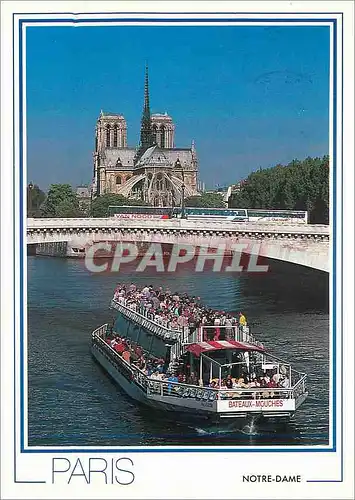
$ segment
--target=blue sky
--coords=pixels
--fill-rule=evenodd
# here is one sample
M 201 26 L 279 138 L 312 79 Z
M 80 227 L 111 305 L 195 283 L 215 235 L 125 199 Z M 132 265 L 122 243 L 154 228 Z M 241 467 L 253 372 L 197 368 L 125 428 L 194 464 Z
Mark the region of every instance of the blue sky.
M 328 153 L 329 73 L 329 28 L 325 27 L 112 27 L 77 27 L 31 27 L 27 29 L 27 107 L 28 179 L 46 189 L 52 183 L 88 184 L 92 178 L 92 158 L 95 124 L 100 110 L 122 113 L 127 121 L 129 146 L 137 146 L 143 101 L 144 71 L 145 61 L 149 63 L 151 112 L 169 112 L 176 125 L 175 143 L 177 147 L 189 147 L 194 138 L 199 158 L 200 178 L 209 186 L 235 182 L 246 177 L 251 171 L 310 156 L 321 156 Z

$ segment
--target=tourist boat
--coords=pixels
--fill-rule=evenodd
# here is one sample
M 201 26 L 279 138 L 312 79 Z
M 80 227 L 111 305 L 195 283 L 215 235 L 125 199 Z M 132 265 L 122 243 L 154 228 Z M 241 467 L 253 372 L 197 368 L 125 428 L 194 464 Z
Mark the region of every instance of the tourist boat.
M 156 323 L 144 310 L 132 305 L 127 305 L 123 298 L 112 298 L 111 308 L 118 312 L 114 325 L 104 324 L 92 332 L 92 354 L 97 361 L 130 397 L 139 402 L 159 410 L 184 414 L 191 418 L 203 419 L 213 422 L 245 420 L 251 417 L 253 421 L 266 420 L 288 420 L 305 400 L 308 394 L 306 388 L 306 375 L 297 371 L 288 363 L 270 354 L 261 343 L 257 341 L 245 327 L 231 326 L 225 331 L 224 340 L 212 340 L 208 331 L 216 327 L 201 327 L 192 332 L 188 328 L 173 330 L 164 325 Z M 197 375 L 194 383 L 179 383 L 172 377 L 162 380 L 149 376 L 132 362 L 128 362 L 112 348 L 108 340 L 112 332 L 116 332 L 140 347 L 143 351 L 164 359 L 166 366 L 174 365 Z M 276 388 L 247 385 L 240 382 L 242 376 L 246 374 L 260 374 L 275 378 L 280 382 Z M 223 381 L 227 376 L 238 383 L 232 388 L 223 387 Z

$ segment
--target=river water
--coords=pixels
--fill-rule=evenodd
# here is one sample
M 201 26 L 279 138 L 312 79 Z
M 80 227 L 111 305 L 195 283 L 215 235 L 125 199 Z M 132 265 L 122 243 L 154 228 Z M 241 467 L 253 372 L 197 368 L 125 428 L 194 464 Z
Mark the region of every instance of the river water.
M 29 376 L 28 425 L 29 445 L 124 446 L 175 445 L 235 445 L 239 446 L 294 445 L 312 445 L 327 444 L 329 437 L 328 395 L 329 387 L 329 291 L 328 274 L 271 260 L 269 273 L 258 274 L 244 273 L 238 276 L 208 271 L 196 274 L 188 270 L 177 273 L 132 275 L 127 271 L 123 274 L 90 274 L 81 260 L 28 256 L 28 371 Z M 167 420 L 166 416 L 134 404 L 93 360 L 90 353 L 90 331 L 114 318 L 108 306 L 114 289 L 118 281 L 168 287 L 173 291 L 185 291 L 190 295 L 201 296 L 201 301 L 216 309 L 233 312 L 244 311 L 256 337 L 264 343 L 271 353 L 291 362 L 295 368 L 308 374 L 309 397 L 296 413 L 292 421 L 282 429 L 255 430 L 252 435 L 242 430 L 213 428 L 206 430 L 192 424 Z

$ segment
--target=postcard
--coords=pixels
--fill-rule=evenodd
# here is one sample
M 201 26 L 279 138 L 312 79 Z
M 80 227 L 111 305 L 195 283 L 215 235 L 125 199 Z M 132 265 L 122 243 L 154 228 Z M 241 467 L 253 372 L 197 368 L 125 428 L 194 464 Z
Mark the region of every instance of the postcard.
M 353 498 L 354 196 L 353 4 L 349 2 L 52 2 L 2 2 L 2 329 L 2 498 L 154 498 L 298 498 Z

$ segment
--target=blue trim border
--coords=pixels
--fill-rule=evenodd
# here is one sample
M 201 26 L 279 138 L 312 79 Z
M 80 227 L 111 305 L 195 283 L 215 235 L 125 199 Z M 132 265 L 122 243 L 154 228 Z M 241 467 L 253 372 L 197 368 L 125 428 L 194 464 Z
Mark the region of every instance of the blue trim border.
M 24 199 L 22 195 L 24 187 L 23 142 L 23 112 L 25 103 L 23 101 L 23 53 L 23 25 L 39 25 L 50 22 L 57 24 L 64 23 L 71 23 L 75 26 L 89 22 L 93 24 L 132 22 L 138 25 L 153 22 L 189 23 L 193 25 L 203 22 L 223 23 L 266 22 L 272 24 L 285 24 L 299 22 L 316 24 L 321 23 L 328 23 L 333 26 L 333 157 L 333 234 L 336 235 L 337 227 L 337 206 L 336 201 L 337 181 L 336 177 L 337 169 L 336 157 L 337 149 L 337 35 L 338 19 L 333 17 L 319 18 L 230 18 L 227 14 L 237 14 L 244 15 L 252 13 L 220 13 L 227 16 L 222 18 L 201 17 L 191 18 L 146 18 L 128 17 L 130 15 L 157 14 L 159 13 L 126 13 L 127 17 L 117 18 L 76 18 L 81 14 L 63 13 L 74 16 L 70 18 L 45 19 L 25 18 L 15 18 L 21 15 L 29 15 L 24 13 L 13 13 L 13 49 L 16 25 L 18 22 L 19 52 L 19 103 L 18 126 L 17 130 L 14 119 L 14 129 L 13 148 L 15 153 L 15 134 L 19 133 L 19 206 L 20 220 L 19 249 L 20 265 L 18 271 L 14 265 L 14 302 L 16 306 L 16 279 L 19 278 L 20 306 L 19 314 L 20 326 L 20 364 L 19 368 L 20 384 L 20 408 L 16 403 L 16 377 L 18 368 L 16 357 L 16 307 L 14 310 L 14 465 L 15 483 L 45 483 L 45 481 L 20 481 L 16 479 L 16 453 L 17 449 L 16 418 L 18 408 L 20 412 L 20 453 L 141 453 L 222 452 L 228 453 L 243 452 L 255 453 L 304 452 L 322 453 L 337 452 L 337 437 L 336 433 L 337 423 L 336 405 L 337 389 L 337 350 L 336 327 L 337 321 L 336 298 L 336 259 L 337 255 L 336 238 L 333 239 L 332 257 L 333 261 L 333 317 L 332 328 L 333 368 L 332 372 L 333 390 L 332 412 L 333 416 L 333 442 L 331 448 L 304 447 L 300 449 L 282 447 L 278 448 L 262 447 L 258 448 L 242 447 L 226 449 L 222 447 L 190 449 L 186 448 L 152 448 L 148 449 L 136 448 L 64 448 L 58 449 L 47 447 L 45 449 L 25 448 L 24 437 L 25 424 L 24 407 L 24 313 L 24 284 L 23 269 L 26 264 L 24 258 L 24 250 L 26 243 L 23 239 L 24 223 Z M 341 480 L 308 480 L 308 482 L 342 482 L 344 478 L 343 455 L 343 424 L 341 430 Z M 15 195 L 18 187 L 15 187 L 15 171 L 16 163 L 14 163 L 13 180 L 13 209 L 16 214 Z M 341 322 L 341 358 L 343 364 L 343 352 L 342 305 L 340 313 Z M 16 227 L 14 226 L 13 242 L 14 246 L 14 257 L 16 260 Z M 326 13 L 327 16 L 338 15 L 343 16 L 342 12 Z M 342 230 L 343 197 L 341 203 L 341 217 L 340 224 Z M 343 383 L 341 387 L 341 407 L 343 404 Z M 342 288 L 343 269 L 341 266 L 340 284 Z M 15 117 L 15 94 L 13 100 L 13 111 Z M 341 178 L 343 178 L 343 161 L 341 161 Z M 343 127 L 341 123 L 341 139 L 343 144 Z M 340 79 L 343 88 L 343 68 Z M 13 71 L 15 68 L 15 60 L 13 54 Z M 320 13 L 297 13 L 308 15 Z M 288 15 L 291 13 L 276 13 L 282 15 Z M 219 13 L 206 13 L 214 16 Z M 15 75 L 12 82 L 15 88 Z M 191 15 L 204 13 L 185 13 Z M 343 382 L 343 370 L 340 378 Z M 257 15 L 268 13 L 253 13 Z M 343 96 L 341 106 L 343 111 Z M 118 13 L 104 13 L 108 15 Z M 341 241 L 343 245 L 343 231 Z M 174 14 L 184 14 L 180 12 Z

